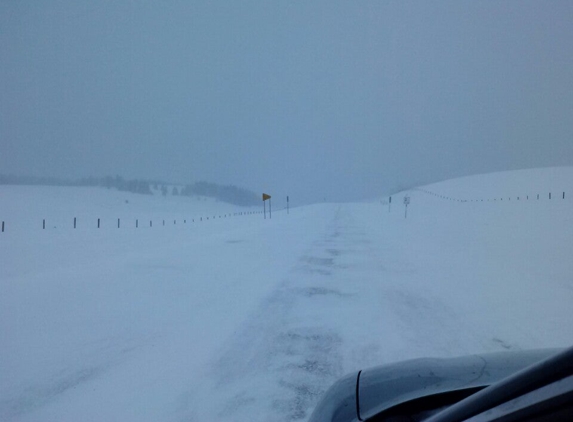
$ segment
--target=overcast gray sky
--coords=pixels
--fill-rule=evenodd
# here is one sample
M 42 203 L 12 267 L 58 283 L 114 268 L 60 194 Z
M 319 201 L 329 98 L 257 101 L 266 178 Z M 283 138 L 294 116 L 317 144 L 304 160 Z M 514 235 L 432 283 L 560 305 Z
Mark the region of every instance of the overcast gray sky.
M 397 188 L 475 173 L 541 166 L 573 165 L 573 1 L 374 1 L 156 1 L 92 0 L 30 1 L 0 0 L 0 173 L 77 178 L 119 174 L 129 178 L 154 178 L 184 182 L 203 180 L 236 185 L 281 196 L 290 194 L 293 202 L 352 200 L 383 195 Z

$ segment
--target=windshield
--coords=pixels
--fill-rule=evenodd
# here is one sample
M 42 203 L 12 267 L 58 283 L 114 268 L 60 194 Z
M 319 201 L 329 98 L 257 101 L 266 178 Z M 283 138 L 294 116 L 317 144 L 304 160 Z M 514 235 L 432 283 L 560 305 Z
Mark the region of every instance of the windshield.
M 327 388 L 340 377 L 369 367 L 411 359 L 570 346 L 573 336 L 573 224 L 573 81 L 573 5 L 569 2 L 504 1 L 370 2 L 163 1 L 159 2 L 64 0 L 44 2 L 0 1 L 0 413 L 6 421 L 305 421 Z

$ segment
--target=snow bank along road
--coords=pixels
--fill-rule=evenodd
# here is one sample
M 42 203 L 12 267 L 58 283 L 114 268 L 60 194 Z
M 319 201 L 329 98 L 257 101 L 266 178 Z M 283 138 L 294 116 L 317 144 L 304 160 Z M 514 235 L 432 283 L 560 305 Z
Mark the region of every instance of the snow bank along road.
M 573 245 L 572 200 L 553 200 L 456 203 L 419 191 L 412 191 L 407 220 L 395 196 L 391 212 L 381 202 L 357 204 L 321 204 L 273 214 L 272 221 L 259 216 L 214 221 L 210 224 L 159 231 L 30 231 L 21 236 L 5 232 L 0 240 L 0 420 L 27 421 L 97 421 L 304 420 L 324 390 L 342 374 L 368 366 L 422 356 L 452 356 L 477 352 L 569 345 L 573 338 L 573 265 L 569 256 Z M 542 179 L 548 184 L 568 180 L 569 170 L 549 177 L 542 170 L 513 175 L 514 185 L 502 183 L 504 189 L 515 189 Z M 450 195 L 461 194 L 471 184 L 475 190 L 480 181 L 475 178 L 425 187 L 426 191 Z M 480 194 L 493 188 L 486 176 Z

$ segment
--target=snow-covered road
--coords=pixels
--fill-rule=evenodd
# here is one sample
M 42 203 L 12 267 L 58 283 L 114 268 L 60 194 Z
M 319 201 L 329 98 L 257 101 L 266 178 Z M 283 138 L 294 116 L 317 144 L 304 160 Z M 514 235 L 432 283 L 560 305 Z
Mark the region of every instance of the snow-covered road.
M 568 346 L 573 340 L 573 263 L 569 257 L 573 246 L 572 201 L 452 202 L 427 192 L 458 194 L 472 184 L 462 180 L 412 192 L 407 220 L 402 205 L 395 200 L 391 213 L 381 201 L 356 204 L 322 204 L 274 213 L 272 221 L 259 215 L 215 220 L 205 224 L 143 230 L 25 231 L 5 234 L 0 240 L 2 263 L 0 270 L 0 419 L 17 421 L 180 421 L 305 420 L 324 390 L 341 375 L 369 366 L 424 356 L 452 356 L 488 351 Z M 530 173 L 517 178 L 519 187 L 538 181 L 544 174 Z M 473 192 L 496 194 L 488 181 L 473 187 Z

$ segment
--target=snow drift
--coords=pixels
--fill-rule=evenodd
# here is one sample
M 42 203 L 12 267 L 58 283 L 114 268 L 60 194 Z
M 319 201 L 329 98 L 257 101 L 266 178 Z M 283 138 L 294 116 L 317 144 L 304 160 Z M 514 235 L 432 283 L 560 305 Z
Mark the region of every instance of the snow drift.
M 423 356 L 451 356 L 488 351 L 568 346 L 573 338 L 573 264 L 570 258 L 572 248 L 573 168 L 552 168 L 500 173 L 450 180 L 394 195 L 390 208 L 386 201 L 350 204 L 321 204 L 273 213 L 272 220 L 230 205 L 184 198 L 140 197 L 99 189 L 0 186 L 0 219 L 10 223 L 0 237 L 0 419 L 15 421 L 82 421 L 305 420 L 325 389 L 342 374 L 369 366 Z M 118 230 L 113 223 L 120 217 L 127 221 L 172 219 L 178 223 L 136 229 L 134 224 Z M 406 219 L 401 198 L 411 196 Z M 83 224 L 74 230 L 70 224 L 74 216 Z M 96 218 L 105 219 L 107 225 L 95 229 Z M 48 229 L 39 227 L 43 218 L 51 222 Z

